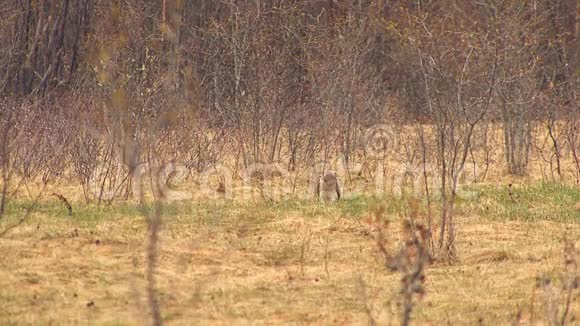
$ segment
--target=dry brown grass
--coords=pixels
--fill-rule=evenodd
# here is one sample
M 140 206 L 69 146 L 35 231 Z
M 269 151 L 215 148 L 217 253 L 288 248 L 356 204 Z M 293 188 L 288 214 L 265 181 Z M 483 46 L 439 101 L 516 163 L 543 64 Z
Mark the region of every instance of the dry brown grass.
M 208 204 L 215 194 L 200 192 L 189 201 L 168 204 L 160 237 L 157 284 L 163 317 L 168 324 L 279 324 L 368 324 L 370 314 L 380 324 L 399 324 L 399 301 L 400 275 L 387 271 L 373 235 L 374 230 L 363 221 L 374 212 L 368 201 L 362 205 L 346 183 L 347 197 L 337 205 L 326 206 L 309 199 L 295 199 L 306 194 L 303 189 L 267 202 L 258 195 L 242 201 L 234 188 L 234 200 L 221 199 Z M 110 208 L 85 205 L 78 186 L 53 184 L 44 191 L 62 193 L 72 204 L 73 216 L 68 216 L 65 205 L 49 195 L 42 197 L 41 204 L 24 223 L 0 239 L 0 324 L 148 324 L 145 280 L 147 224 L 133 203 L 116 203 Z M 422 324 L 508 324 L 514 322 L 521 311 L 520 323 L 547 324 L 545 309 L 546 299 L 536 285 L 537 276 L 559 277 L 564 269 L 563 249 L 565 236 L 577 244 L 580 239 L 580 197 L 574 185 L 561 191 L 551 186 L 526 189 L 540 174 L 538 161 L 532 159 L 530 168 L 536 172 L 527 177 L 513 178 L 495 168 L 481 188 L 481 196 L 458 203 L 457 245 L 461 262 L 451 266 L 436 262 L 426 270 L 426 295 L 413 310 L 412 321 Z M 0 231 L 17 220 L 39 189 L 33 185 L 12 198 L 11 210 L 0 222 Z M 403 236 L 397 227 L 405 214 L 399 204 L 379 200 L 379 204 L 388 204 L 387 217 L 392 223 L 387 241 L 395 250 L 401 243 Z M 577 290 L 568 316 L 578 319 L 579 310 Z M 507 186 L 513 182 L 514 197 L 508 196 Z M 357 188 L 372 192 L 373 184 Z
M 400 284 L 397 274 L 387 272 L 368 226 L 332 207 L 321 208 L 314 214 L 305 214 L 309 207 L 272 212 L 250 206 L 215 206 L 225 214 L 214 221 L 210 214 L 170 212 L 160 236 L 160 248 L 157 274 L 159 296 L 164 319 L 167 323 L 189 325 L 195 320 L 197 324 L 368 324 L 367 309 L 380 324 L 398 324 L 397 294 Z M 145 268 L 146 224 L 137 214 L 117 213 L 88 222 L 66 217 L 56 218 L 41 210 L 22 226 L 14 230 L 0 241 L 0 324 L 143 324 L 147 322 L 144 273 Z M 537 275 L 553 275 L 563 269 L 563 235 L 577 242 L 580 238 L 580 223 L 532 222 L 498 222 L 470 216 L 458 220 L 458 248 L 462 258 L 459 264 L 448 266 L 436 263 L 427 269 L 426 296 L 414 310 L 413 320 L 422 324 L 473 324 L 478 322 L 504 324 L 514 321 L 518 312 L 522 310 L 522 322 L 530 321 L 532 293 Z M 546 323 L 543 302 L 538 295 L 534 307 L 534 319 L 541 324 Z M 398 246 L 401 234 L 397 231 L 388 235 L 393 246 Z M 578 304 L 574 302 L 569 315 L 578 316 Z M 402 218 L 389 215 L 395 226 Z

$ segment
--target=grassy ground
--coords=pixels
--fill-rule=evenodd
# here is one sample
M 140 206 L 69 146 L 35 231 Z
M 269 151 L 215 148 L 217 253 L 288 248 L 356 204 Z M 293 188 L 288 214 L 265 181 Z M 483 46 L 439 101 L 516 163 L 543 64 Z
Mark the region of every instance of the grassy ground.
M 245 203 L 225 201 L 195 203 L 184 201 L 167 204 L 163 211 L 164 224 L 160 237 L 160 257 L 157 271 L 158 289 L 164 320 L 169 324 L 245 324 L 368 324 L 370 314 L 379 324 L 397 324 L 400 310 L 398 303 L 399 275 L 386 271 L 382 257 L 377 252 L 372 230 L 364 221 L 380 205 L 385 206 L 387 218 L 391 221 L 389 244 L 394 248 L 399 247 L 402 235 L 398 227 L 407 210 L 404 199 L 389 197 L 354 196 L 333 205 L 323 205 L 310 200 L 288 200 L 272 203 L 257 202 Z M 144 278 L 147 225 L 137 204 L 121 203 L 101 207 L 73 203 L 73 215 L 68 217 L 66 207 L 55 198 L 43 198 L 27 221 L 0 239 L 0 324 L 142 324 L 147 322 Z M 479 186 L 471 189 L 475 195 L 459 200 L 457 212 L 458 249 L 461 261 L 451 266 L 436 262 L 427 270 L 426 295 L 416 306 L 412 320 L 421 324 L 509 324 L 520 311 L 522 321 L 546 324 L 546 294 L 535 286 L 537 277 L 548 277 L 558 284 L 564 272 L 564 238 L 576 243 L 580 238 L 580 192 L 577 188 L 552 184 L 538 183 L 513 188 L 511 196 L 505 187 Z M 0 222 L 0 231 L 17 221 L 31 202 L 23 198 L 10 202 L 7 214 Z M 579 293 L 575 291 L 569 317 L 579 319 Z

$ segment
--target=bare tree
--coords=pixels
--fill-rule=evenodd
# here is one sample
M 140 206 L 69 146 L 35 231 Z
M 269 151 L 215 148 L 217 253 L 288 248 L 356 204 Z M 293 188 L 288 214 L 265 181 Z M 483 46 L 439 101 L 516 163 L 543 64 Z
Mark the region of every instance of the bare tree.
M 415 62 L 408 62 L 420 73 L 424 89 L 422 93 L 429 112 L 434 122 L 434 133 L 437 145 L 437 160 L 439 168 L 439 184 L 441 195 L 441 219 L 438 243 L 439 256 L 452 261 L 457 259 L 455 243 L 454 207 L 457 196 L 460 175 L 464 172 L 475 128 L 490 110 L 494 97 L 497 81 L 498 59 L 497 50 L 492 41 L 493 36 L 481 30 L 474 24 L 470 25 L 472 29 L 470 33 L 458 31 L 447 30 L 447 21 L 453 17 L 453 13 L 441 13 L 438 18 L 430 18 L 426 15 L 410 16 L 410 28 L 414 32 L 406 41 L 407 56 L 418 58 Z M 457 44 L 467 45 L 459 48 Z

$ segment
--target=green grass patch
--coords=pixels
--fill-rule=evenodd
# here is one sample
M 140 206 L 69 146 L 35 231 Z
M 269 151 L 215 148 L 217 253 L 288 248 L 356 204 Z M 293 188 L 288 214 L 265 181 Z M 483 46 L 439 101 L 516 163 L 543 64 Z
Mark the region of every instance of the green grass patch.
M 313 199 L 304 199 L 292 198 L 281 201 L 268 201 L 247 203 L 234 201 L 211 201 L 200 203 L 195 203 L 188 201 L 177 201 L 161 205 L 163 217 L 167 223 L 201 223 L 208 226 L 258 225 L 272 221 L 281 216 L 300 215 L 306 218 L 331 217 L 361 218 L 383 205 L 388 215 L 406 215 L 408 211 L 408 199 L 386 194 L 381 196 L 361 195 L 348 196 L 336 203 L 321 203 Z M 456 202 L 456 214 L 463 216 L 476 216 L 492 220 L 534 221 L 543 220 L 580 223 L 580 189 L 573 186 L 555 183 L 540 182 L 535 184 L 515 185 L 509 190 L 507 186 L 484 185 L 463 186 Z M 33 214 L 49 218 L 70 220 L 87 227 L 93 226 L 103 221 L 112 221 L 128 218 L 143 218 L 144 214 L 150 214 L 153 209 L 152 203 L 143 206 L 133 202 L 115 202 L 109 205 L 84 204 L 74 203 L 72 216 L 68 216 L 68 211 L 63 202 L 50 198 L 35 203 L 28 199 L 9 200 L 4 218 L 0 220 L 0 225 L 19 220 L 34 204 Z M 438 216 L 440 203 L 438 199 L 432 199 L 432 213 Z M 424 215 L 426 204 L 423 199 L 422 211 Z
M 466 214 L 474 214 L 486 218 L 497 220 L 535 221 L 544 220 L 567 222 L 580 222 L 580 188 L 563 184 L 540 182 L 535 184 L 519 185 L 513 185 L 510 192 L 507 186 L 498 187 L 489 185 L 472 187 L 478 194 L 477 198 L 464 201 L 461 209 Z

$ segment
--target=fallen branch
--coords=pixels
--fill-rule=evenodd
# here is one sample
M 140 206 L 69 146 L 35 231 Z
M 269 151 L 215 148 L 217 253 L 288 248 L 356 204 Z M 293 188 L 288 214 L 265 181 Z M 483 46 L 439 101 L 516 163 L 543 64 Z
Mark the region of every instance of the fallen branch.
M 50 195 L 54 196 L 64 203 L 68 210 L 68 215 L 71 216 L 72 216 L 72 207 L 68 200 L 62 195 L 54 192 Z

